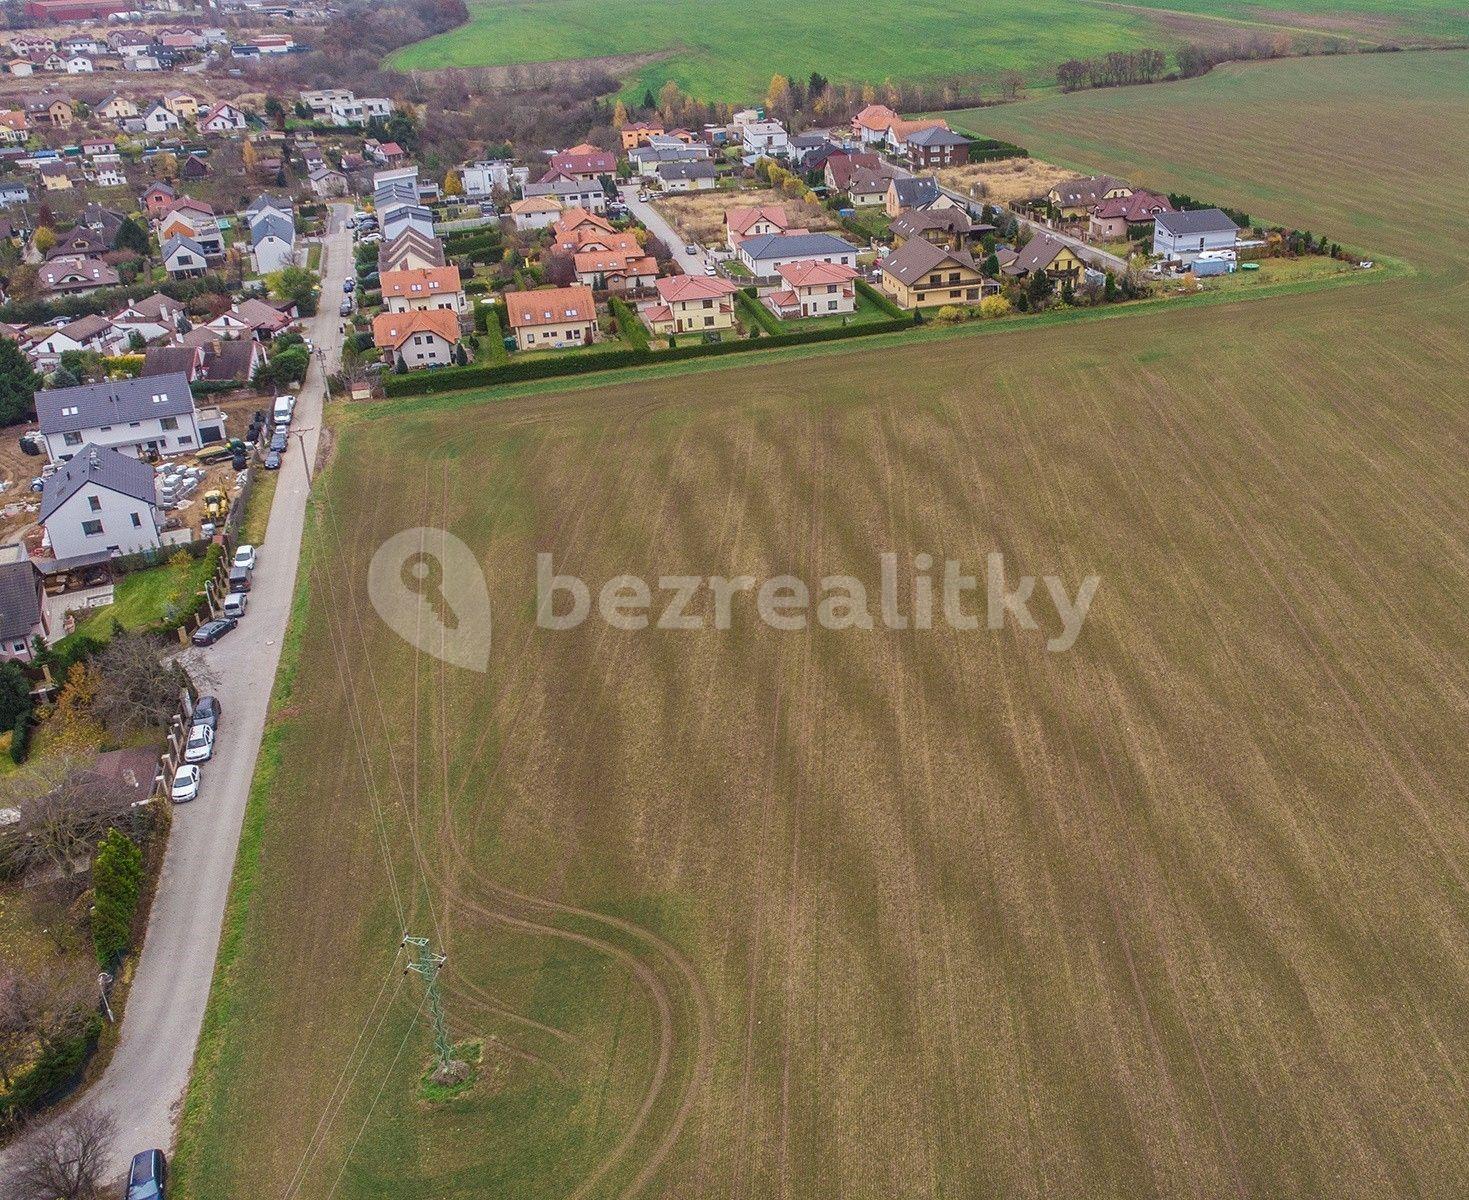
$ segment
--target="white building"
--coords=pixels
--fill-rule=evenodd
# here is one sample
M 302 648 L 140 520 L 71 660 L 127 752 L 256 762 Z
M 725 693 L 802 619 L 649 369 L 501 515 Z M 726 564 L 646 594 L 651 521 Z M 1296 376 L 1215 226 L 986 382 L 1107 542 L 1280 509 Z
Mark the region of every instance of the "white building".
M 200 447 L 201 438 L 193 396 L 186 376 L 177 373 L 40 391 L 34 394 L 39 427 L 52 462 L 67 462 L 86 445 L 113 448 L 129 455 L 192 453 Z
M 1161 212 L 1154 217 L 1155 226 L 1153 252 L 1168 261 L 1191 263 L 1204 251 L 1234 250 L 1240 228 L 1218 208 L 1194 210 Z
M 44 481 L 40 517 L 56 559 L 69 559 L 102 551 L 126 555 L 160 546 L 160 526 L 153 470 L 148 464 L 112 449 L 89 445 Z
M 775 121 L 759 121 L 745 124 L 741 131 L 743 154 L 746 161 L 751 162 L 760 157 L 786 157 L 789 153 L 789 137 L 783 125 Z
M 757 278 L 772 278 L 778 274 L 778 268 L 785 264 L 803 262 L 819 262 L 855 268 L 858 250 L 855 246 L 829 233 L 780 233 L 742 239 L 737 245 L 737 256 Z
M 466 164 L 461 170 L 461 180 L 466 196 L 478 199 L 489 197 L 497 188 L 508 193 L 526 185 L 529 180 L 529 169 L 524 166 L 515 165 L 506 160 L 488 160 Z

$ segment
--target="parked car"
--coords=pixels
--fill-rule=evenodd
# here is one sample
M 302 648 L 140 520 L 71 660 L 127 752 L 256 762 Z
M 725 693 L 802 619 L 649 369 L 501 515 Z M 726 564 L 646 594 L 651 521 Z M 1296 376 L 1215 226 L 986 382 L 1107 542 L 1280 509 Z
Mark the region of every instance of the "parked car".
M 197 763 L 206 761 L 212 757 L 215 733 L 208 725 L 195 725 L 190 728 L 184 751 L 184 762 L 189 763 Z
M 231 592 L 226 598 L 222 606 L 222 611 L 225 616 L 237 619 L 244 616 L 248 605 L 248 595 L 243 592 Z
M 238 622 L 235 618 L 224 617 L 210 620 L 201 625 L 193 634 L 192 641 L 195 646 L 207 647 L 214 644 L 237 626 Z
M 699 247 L 695 244 L 690 243 L 685 245 L 685 253 L 691 255 L 697 255 L 699 252 Z
M 192 764 L 184 764 L 179 767 L 174 777 L 170 794 L 172 800 L 176 803 L 180 803 L 195 800 L 199 794 L 201 774 L 199 766 Z M 135 1194 L 130 1187 L 128 1195 L 132 1198 Z M 145 1192 L 137 1195 L 150 1195 Z
M 339 316 L 344 317 L 352 316 L 353 306 L 351 299 L 344 299 L 339 306 Z
M 207 725 L 212 729 L 216 729 L 221 715 L 221 706 L 217 698 L 212 695 L 201 695 L 196 702 L 192 714 L 191 723 L 197 725 L 202 724 Z
M 252 573 L 248 568 L 232 566 L 229 570 L 228 575 L 229 588 L 230 592 L 250 592 L 252 583 Z
M 279 452 L 271 450 L 266 456 L 263 465 L 266 470 L 277 470 L 281 465 L 281 456 Z
M 278 429 L 273 435 L 269 445 L 269 449 L 278 453 L 286 451 L 288 443 L 288 435 L 286 431 L 282 429 Z
M 641 202 L 645 203 L 649 201 L 649 193 L 645 191 L 641 191 L 637 193 L 637 199 Z
M 343 290 L 346 293 L 352 293 L 355 288 L 355 280 L 351 277 L 344 279 Z
M 232 562 L 233 567 L 242 568 L 253 571 L 256 564 L 256 555 L 255 546 L 248 544 L 240 544 L 235 551 Z
M 128 1174 L 125 1200 L 164 1200 L 167 1174 L 166 1156 L 162 1150 L 154 1149 L 138 1153 L 133 1157 Z

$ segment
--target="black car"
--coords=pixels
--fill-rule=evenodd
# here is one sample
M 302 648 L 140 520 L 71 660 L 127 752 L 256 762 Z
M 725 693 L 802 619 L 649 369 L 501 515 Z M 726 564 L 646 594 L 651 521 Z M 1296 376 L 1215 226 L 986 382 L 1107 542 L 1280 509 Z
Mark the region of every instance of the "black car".
M 238 620 L 234 618 L 217 618 L 206 622 L 197 629 L 192 637 L 193 644 L 197 646 L 211 646 L 238 626 Z
M 276 470 L 280 468 L 281 464 L 281 457 L 280 453 L 272 450 L 266 455 L 263 466 L 267 470 Z
M 288 435 L 286 431 L 282 429 L 275 432 L 272 437 L 269 447 L 270 450 L 278 453 L 282 453 L 286 450 L 288 443 Z
M 230 592 L 249 592 L 251 588 L 251 572 L 249 568 L 242 566 L 230 568 L 228 575 L 229 587 Z
M 343 291 L 347 293 L 353 292 L 355 288 L 355 280 L 349 277 L 344 280 L 343 287 Z
M 162 1150 L 155 1149 L 137 1153 L 132 1159 L 127 1180 L 125 1200 L 164 1200 L 167 1174 L 166 1156 Z
M 217 698 L 212 695 L 201 695 L 196 702 L 191 717 L 191 725 L 206 725 L 213 730 L 217 730 L 221 712 L 221 705 Z

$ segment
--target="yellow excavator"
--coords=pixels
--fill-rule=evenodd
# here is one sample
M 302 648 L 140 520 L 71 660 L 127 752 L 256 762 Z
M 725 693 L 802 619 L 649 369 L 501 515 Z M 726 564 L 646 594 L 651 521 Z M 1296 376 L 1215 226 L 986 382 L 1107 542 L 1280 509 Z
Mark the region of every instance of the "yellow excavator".
M 225 492 L 219 489 L 213 489 L 203 494 L 202 499 L 206 514 L 211 521 L 219 521 L 227 515 L 230 507 L 228 497 Z

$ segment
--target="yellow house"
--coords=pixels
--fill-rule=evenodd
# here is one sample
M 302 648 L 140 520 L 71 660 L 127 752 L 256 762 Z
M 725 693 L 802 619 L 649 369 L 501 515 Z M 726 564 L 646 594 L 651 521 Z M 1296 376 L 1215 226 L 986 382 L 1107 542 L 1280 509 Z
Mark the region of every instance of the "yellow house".
M 1045 197 L 1049 203 L 1055 206 L 1063 218 L 1086 218 L 1094 206 L 1106 199 L 1129 196 L 1133 189 L 1124 182 L 1108 176 L 1077 177 L 1055 185 Z
M 1002 263 L 1002 274 L 1019 276 L 1030 275 L 1042 270 L 1059 284 L 1077 285 L 1081 282 L 1086 265 L 1073 248 L 1053 235 L 1045 232 L 1038 232 L 1007 262 Z
M 199 109 L 199 101 L 193 94 L 182 91 L 170 91 L 163 96 L 162 102 L 165 107 L 181 120 L 194 120 L 197 116 Z
M 119 95 L 112 95 L 103 101 L 95 111 L 97 115 L 109 120 L 117 120 L 139 116 L 139 110 L 136 104 L 127 97 Z
M 655 282 L 660 301 L 643 309 L 643 316 L 653 333 L 668 335 L 692 332 L 701 333 L 732 329 L 735 325 L 734 284 L 722 278 L 681 275 L 660 278 Z
M 936 306 L 978 304 L 983 297 L 998 292 L 998 281 L 985 279 L 980 268 L 968 252 L 934 244 L 921 237 L 912 237 L 880 263 L 883 289 L 900 307 L 907 309 Z
M 44 189 L 50 191 L 71 190 L 74 185 L 70 176 L 61 164 L 49 164 L 41 169 L 40 176 Z

